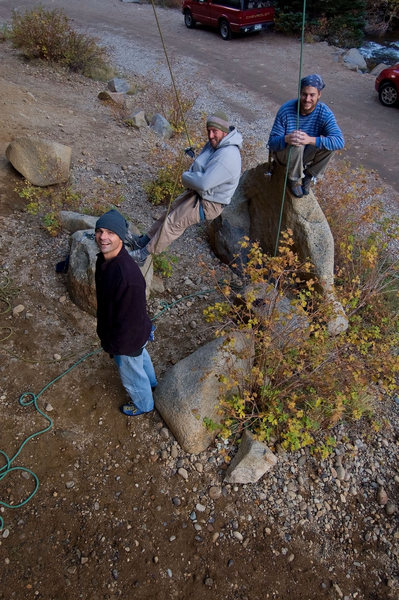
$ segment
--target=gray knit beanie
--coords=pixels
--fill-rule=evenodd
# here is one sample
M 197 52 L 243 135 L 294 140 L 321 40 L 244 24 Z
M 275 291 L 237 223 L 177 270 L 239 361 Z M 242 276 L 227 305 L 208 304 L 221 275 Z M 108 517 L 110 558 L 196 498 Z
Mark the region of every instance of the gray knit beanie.
M 227 117 L 225 113 L 221 111 L 217 111 L 207 117 L 206 125 L 207 129 L 211 128 L 215 128 L 220 130 L 228 134 L 230 130 L 230 125 Z
M 123 242 L 124 241 L 128 229 L 128 225 L 126 221 L 122 215 L 115 209 L 111 209 L 111 210 L 104 214 L 97 220 L 96 224 L 95 229 L 103 228 L 113 232 L 119 236 Z

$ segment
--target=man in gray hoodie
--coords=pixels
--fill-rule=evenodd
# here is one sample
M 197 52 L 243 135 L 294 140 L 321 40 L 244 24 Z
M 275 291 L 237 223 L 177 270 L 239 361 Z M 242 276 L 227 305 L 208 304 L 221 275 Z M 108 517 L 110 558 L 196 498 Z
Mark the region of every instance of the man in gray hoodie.
M 162 252 L 191 225 L 204 221 L 212 221 L 220 214 L 225 206 L 229 204 L 240 179 L 241 169 L 241 158 L 240 151 L 242 143 L 242 137 L 235 127 L 230 125 L 227 116 L 221 112 L 216 112 L 207 118 L 206 122 L 208 141 L 189 169 L 182 174 L 182 182 L 187 189 L 175 200 L 170 211 L 166 211 L 164 215 L 156 221 L 147 233 L 141 236 L 129 236 L 126 242 L 135 249 L 129 253 L 140 266 L 150 254 Z

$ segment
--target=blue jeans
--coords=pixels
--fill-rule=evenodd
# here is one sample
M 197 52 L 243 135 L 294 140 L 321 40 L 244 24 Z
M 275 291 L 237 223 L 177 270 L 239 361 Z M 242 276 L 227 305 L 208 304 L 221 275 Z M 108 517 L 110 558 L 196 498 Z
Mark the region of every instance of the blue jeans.
M 157 384 L 156 376 L 152 362 L 147 350 L 144 347 L 140 356 L 134 357 L 123 355 L 114 355 L 114 360 L 118 368 L 121 380 L 123 385 L 135 406 L 141 411 L 146 412 L 152 411 L 154 407 L 153 397 L 151 388 L 155 387 Z

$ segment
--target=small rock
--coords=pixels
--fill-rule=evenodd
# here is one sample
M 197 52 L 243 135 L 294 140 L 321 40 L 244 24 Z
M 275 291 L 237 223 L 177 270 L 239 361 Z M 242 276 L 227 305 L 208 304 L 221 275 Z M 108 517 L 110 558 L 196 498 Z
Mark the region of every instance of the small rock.
M 382 487 L 380 487 L 377 493 L 377 501 L 381 506 L 385 506 L 388 502 L 388 496 L 384 488 Z
M 10 533 L 9 529 L 5 528 L 2 534 L 3 539 L 4 538 L 8 538 Z
M 385 507 L 386 514 L 389 516 L 393 515 L 397 510 L 397 506 L 393 503 L 389 501 L 388 501 Z
M 169 430 L 165 427 L 164 427 L 160 430 L 160 434 L 163 439 L 169 439 Z
M 243 537 L 241 533 L 238 531 L 234 531 L 233 533 L 233 537 L 235 537 L 238 541 L 242 542 L 243 541 Z
M 222 493 L 221 487 L 219 486 L 212 486 L 209 490 L 208 494 L 211 499 L 214 500 L 215 500 L 221 497 Z
M 206 510 L 206 506 L 203 505 L 199 503 L 197 504 L 196 505 L 196 510 L 200 512 L 204 512 Z
M 186 469 L 181 467 L 181 468 L 178 469 L 178 473 L 183 479 L 187 480 L 188 478 L 188 473 Z
M 61 360 L 61 355 L 57 354 L 54 354 L 53 356 L 54 360 L 59 361 Z
M 21 304 L 14 307 L 12 313 L 14 317 L 17 316 L 25 310 L 25 309 L 24 305 Z
M 73 481 L 70 481 L 66 482 L 65 486 L 67 489 L 71 489 L 75 486 L 75 482 Z
M 213 579 L 209 577 L 207 577 L 206 579 L 205 577 L 204 584 L 208 587 L 212 587 L 214 582 L 213 583 Z

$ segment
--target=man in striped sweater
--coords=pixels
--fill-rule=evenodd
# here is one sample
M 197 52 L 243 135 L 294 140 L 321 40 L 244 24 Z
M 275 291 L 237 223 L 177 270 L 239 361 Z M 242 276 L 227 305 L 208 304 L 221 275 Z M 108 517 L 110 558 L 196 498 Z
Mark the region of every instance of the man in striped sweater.
M 268 145 L 276 160 L 283 165 L 288 165 L 288 185 L 293 195 L 299 198 L 309 194 L 310 187 L 312 180 L 323 174 L 332 156 L 333 152 L 344 147 L 344 138 L 333 113 L 329 107 L 320 101 L 321 91 L 325 86 L 323 79 L 318 74 L 313 74 L 301 79 L 299 106 L 298 112 L 298 99 L 290 100 L 281 106 L 276 116 L 269 138 Z

